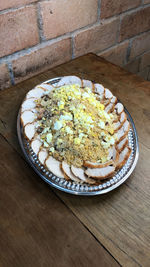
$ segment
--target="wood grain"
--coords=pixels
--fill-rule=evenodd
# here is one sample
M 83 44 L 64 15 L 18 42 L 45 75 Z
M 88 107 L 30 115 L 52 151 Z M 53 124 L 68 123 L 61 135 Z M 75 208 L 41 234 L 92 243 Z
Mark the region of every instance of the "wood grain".
M 150 159 L 150 151 L 140 143 L 140 150 L 141 152 L 139 162 L 133 174 L 131 175 L 129 180 L 116 190 L 106 195 L 89 198 L 70 196 L 68 197 L 66 194 L 56 191 L 56 194 L 63 200 L 65 204 L 69 206 L 74 213 L 98 239 L 117 260 L 122 266 L 149 266 L 150 260 L 150 208 L 149 210 L 150 202 L 150 170 L 147 159 Z
M 8 267 L 12 266 L 16 267 L 37 266 L 59 266 L 99 266 L 100 262 L 102 266 L 119 266 L 115 260 L 109 254 L 95 239 L 64 204 L 58 198 L 46 184 L 39 179 L 39 178 L 34 172 L 20 156 L 16 151 L 12 149 L 8 143 L 0 136 L 1 157 L 0 166 L 0 225 L 0 267 Z
M 123 103 L 133 117 L 138 133 L 140 144 L 140 156 L 139 161 L 135 170 L 129 179 L 120 187 L 114 191 L 106 195 L 89 198 L 73 196 L 65 194 L 56 190 L 54 191 L 57 195 L 72 211 L 79 219 L 95 236 L 100 242 L 113 256 L 122 266 L 144 266 L 149 267 L 150 257 L 149 250 L 150 252 L 150 193 L 150 169 L 149 165 L 150 153 L 150 144 L 149 140 L 150 132 L 150 83 L 135 75 L 131 74 L 120 68 L 92 54 L 89 54 L 62 65 L 24 82 L 14 87 L 7 89 L 1 93 L 0 100 L 0 117 L 1 121 L 0 128 L 0 132 L 13 147 L 17 151 L 21 153 L 17 140 L 16 131 L 16 119 L 19 107 L 27 91 L 34 87 L 34 86 L 47 79 L 65 75 L 74 74 L 86 79 L 101 83 L 112 91 Z M 37 189 L 37 179 L 34 183 L 34 189 L 35 199 L 38 198 L 39 191 Z M 47 198 L 47 193 L 50 189 L 45 185 L 46 190 L 45 199 Z M 43 186 L 43 182 L 38 179 L 38 185 Z M 31 177 L 31 170 L 28 166 Z

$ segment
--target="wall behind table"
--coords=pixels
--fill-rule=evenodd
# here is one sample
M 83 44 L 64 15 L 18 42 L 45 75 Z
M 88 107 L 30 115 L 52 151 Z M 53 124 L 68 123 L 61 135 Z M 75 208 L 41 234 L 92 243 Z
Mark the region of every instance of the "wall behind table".
M 150 0 L 53 0 L 47 1 L 39 0 L 0 0 L 0 88 L 3 89 L 15 84 L 57 65 L 68 61 L 72 58 L 74 58 L 89 52 L 94 52 L 112 62 L 128 70 L 141 76 L 145 79 L 150 80 Z

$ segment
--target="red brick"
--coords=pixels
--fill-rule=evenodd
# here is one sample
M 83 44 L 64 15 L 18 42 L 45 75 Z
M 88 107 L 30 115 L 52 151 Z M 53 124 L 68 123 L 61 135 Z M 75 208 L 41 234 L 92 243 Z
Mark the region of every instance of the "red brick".
M 0 10 L 2 10 L 14 7 L 18 7 L 24 5 L 29 4 L 33 2 L 35 2 L 38 0 L 1 0 L 0 3 Z
M 21 8 L 15 11 L 11 11 L 0 15 L 0 57 L 10 54 L 14 52 L 34 45 L 38 43 L 39 39 L 38 33 L 37 24 L 36 10 L 34 6 L 28 6 L 30 7 Z
M 98 53 L 98 55 L 115 64 L 121 66 L 123 66 L 125 63 L 129 41 L 126 41 L 125 43 L 118 45 L 112 48 L 108 49 L 108 51 L 103 51 L 105 52 Z
M 136 74 L 141 77 L 145 80 L 148 80 L 149 76 L 148 78 L 150 68 L 148 67 L 147 67 L 138 73 Z
M 111 46 L 116 43 L 117 33 L 118 31 L 119 21 L 118 19 L 114 19 L 109 22 L 104 22 L 103 24 L 96 26 L 91 27 L 90 29 L 81 31 L 74 36 L 74 50 L 75 56 L 83 55 L 84 54 L 90 52 L 99 52 Z
M 134 39 L 132 42 L 132 45 L 130 55 L 130 59 L 135 58 L 137 56 L 138 56 L 146 51 L 150 49 L 150 32 L 148 32 L 143 34 L 142 34 Z
M 140 59 L 138 59 L 140 58 L 136 59 L 130 62 L 124 66 L 124 69 L 128 70 L 128 71 L 133 73 L 137 73 L 139 70 Z
M 150 66 L 150 51 L 149 51 L 146 53 L 142 56 L 141 55 L 141 59 L 140 68 L 141 70 L 148 66 Z
M 53 38 L 75 30 L 85 26 L 89 24 L 94 23 L 97 19 L 97 0 L 71 0 L 73 1 L 67 0 L 54 0 L 52 1 L 45 1 L 40 3 L 42 16 L 43 20 L 43 24 L 44 34 L 47 40 L 48 39 Z
M 17 83 L 28 78 L 55 66 L 70 60 L 71 58 L 71 39 L 69 38 L 48 45 L 45 47 L 38 49 L 35 51 L 30 52 L 30 54 L 20 57 L 19 58 L 12 61 L 13 70 L 15 79 L 15 83 Z
M 146 31 L 150 29 L 150 7 L 146 7 L 138 11 L 134 12 L 130 14 L 124 15 L 124 16 L 121 23 L 120 32 L 120 41 L 131 37 L 142 32 Z
M 142 0 L 133 0 L 135 1 L 127 0 L 101 0 L 101 16 L 102 20 L 104 18 L 110 17 L 116 14 L 122 13 L 124 11 L 128 10 L 132 8 L 134 8 L 140 5 L 141 1 Z
M 9 87 L 11 84 L 9 74 L 7 65 L 4 63 L 0 65 L 0 89 L 3 89 Z

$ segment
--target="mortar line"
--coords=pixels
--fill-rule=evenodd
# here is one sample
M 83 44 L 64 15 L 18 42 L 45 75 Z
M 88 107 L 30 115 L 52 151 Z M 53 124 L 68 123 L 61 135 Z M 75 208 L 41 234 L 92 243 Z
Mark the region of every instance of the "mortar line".
M 75 30 L 71 32 L 69 32 L 63 35 L 57 36 L 59 37 L 54 37 L 53 39 L 43 40 L 42 42 L 32 46 L 32 47 L 25 48 L 21 50 L 17 51 L 12 54 L 8 55 L 5 56 L 0 58 L 0 63 L 3 62 L 5 62 L 10 59 L 15 59 L 20 56 L 26 55 L 33 51 L 36 51 L 38 49 L 43 48 L 54 43 L 65 39 L 73 36 L 73 34 L 74 34 L 80 30 L 80 31 L 85 30 L 91 28 L 95 26 L 97 26 L 100 24 L 97 22 L 83 27 L 79 29 Z
M 41 42 L 46 40 L 45 35 L 44 37 L 43 23 L 41 11 L 41 8 L 40 3 L 37 3 L 37 21 L 39 34 L 40 42 L 41 44 Z
M 74 37 L 72 36 L 83 31 L 87 29 L 87 30 L 90 29 L 95 26 L 95 27 L 100 25 L 100 23 L 99 22 L 95 22 L 97 23 L 90 24 L 80 28 L 73 31 L 57 37 L 52 39 L 44 40 L 42 42 L 31 47 L 25 48 L 19 51 L 14 52 L 13 54 L 7 55 L 3 57 L 0 58 L 0 63 L 7 63 L 7 60 L 12 60 L 22 56 L 27 55 L 31 52 L 37 51 L 38 49 L 43 48 L 56 42 L 59 41 L 66 39 L 68 37 Z M 130 38 L 131 40 L 145 33 L 148 33 L 149 31 L 150 30 L 142 32 L 141 32 Z M 109 20 L 110 21 L 114 20 L 114 17 L 110 17 L 112 18 L 109 18 L 101 21 L 105 21 L 106 24 Z M 130 39 L 128 38 L 122 41 L 123 42 L 118 43 L 118 45 L 121 44 L 126 41 Z M 102 50 L 98 52 L 96 53 L 98 53 L 106 50 Z M 113 47 L 115 46 L 111 46 L 109 48 Z M 150 4 L 149 5 L 150 7 Z
M 37 2 L 33 2 L 25 5 L 20 5 L 15 7 L 11 7 L 6 9 L 4 9 L 0 11 L 0 15 L 12 12 L 14 12 L 21 9 L 32 6 L 34 6 L 38 3 Z
M 98 0 L 98 4 L 97 17 L 97 21 L 98 21 L 102 20 L 100 19 L 101 11 L 101 0 Z
M 13 72 L 12 63 L 11 62 L 7 62 L 8 69 L 11 82 L 12 85 L 15 85 L 14 73 Z

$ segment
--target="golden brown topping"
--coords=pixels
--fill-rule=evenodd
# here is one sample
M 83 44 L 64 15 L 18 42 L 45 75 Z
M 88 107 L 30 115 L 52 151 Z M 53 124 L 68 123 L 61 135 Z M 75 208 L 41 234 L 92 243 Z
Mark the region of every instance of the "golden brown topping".
M 40 135 L 44 147 L 49 150 L 49 154 L 53 156 L 60 161 L 64 160 L 69 164 L 78 167 L 82 166 L 84 161 L 88 160 L 95 162 L 104 162 L 108 160 L 108 150 L 115 142 L 115 136 L 113 126 L 113 122 L 116 114 L 108 114 L 104 109 L 104 99 L 102 104 L 98 98 L 97 100 L 97 95 L 93 93 L 91 89 L 87 87 L 83 88 L 76 84 L 66 85 L 56 88 L 48 95 L 45 95 L 38 101 L 37 106 L 39 125 L 37 131 Z

